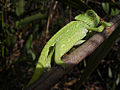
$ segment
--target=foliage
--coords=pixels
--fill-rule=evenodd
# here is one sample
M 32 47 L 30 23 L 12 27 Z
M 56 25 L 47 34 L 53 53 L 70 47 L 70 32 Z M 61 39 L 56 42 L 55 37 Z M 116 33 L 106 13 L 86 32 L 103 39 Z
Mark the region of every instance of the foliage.
M 114 5 L 110 6 L 110 3 L 107 2 L 103 3 L 102 3 L 103 10 L 104 10 L 106 14 L 108 14 L 112 16 L 114 16 L 118 14 L 119 14 L 120 11 L 119 10 L 117 7 L 111 7 L 116 4 L 112 3 Z
M 1 83 L 0 88 L 3 89 L 9 89 L 16 88 L 14 89 L 22 88 L 25 86 L 30 79 L 34 70 L 34 66 L 35 66 L 41 51 L 47 40 L 56 32 L 67 23 L 72 20 L 73 20 L 73 17 L 86 10 L 90 8 L 94 9 L 100 16 L 101 17 L 106 19 L 107 20 L 115 15 L 119 13 L 119 9 L 120 9 L 118 0 L 108 0 L 108 2 L 104 2 L 107 0 L 101 0 L 103 1 L 97 0 L 57 0 L 59 1 L 53 0 L 0 0 L 0 28 L 1 26 L 0 35 L 0 85 Z M 120 79 L 118 72 L 112 72 L 114 71 L 112 66 L 108 67 L 107 69 L 109 73 L 109 77 L 115 77 L 116 83 L 118 83 Z M 118 44 L 118 49 L 116 50 L 119 50 L 119 43 Z M 117 63 L 115 65 L 119 67 Z M 55 3 L 58 2 L 57 4 Z

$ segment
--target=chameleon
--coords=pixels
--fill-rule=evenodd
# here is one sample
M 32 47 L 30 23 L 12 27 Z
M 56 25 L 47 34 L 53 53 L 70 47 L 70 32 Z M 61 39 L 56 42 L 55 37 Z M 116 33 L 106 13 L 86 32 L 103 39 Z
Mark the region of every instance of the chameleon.
M 83 38 L 86 36 L 89 31 L 102 32 L 106 26 L 110 27 L 112 25 L 109 23 L 105 22 L 105 21 L 100 19 L 100 18 L 94 10 L 90 9 L 88 10 L 84 13 L 80 14 L 75 17 L 75 21 L 72 21 L 59 30 L 46 44 L 43 49 L 40 56 L 38 61 L 36 67 L 35 71 L 30 81 L 27 86 L 28 86 L 37 80 L 42 74 L 46 69 L 46 68 L 50 68 L 51 67 L 51 63 L 52 57 L 53 57 L 56 64 L 59 65 L 63 66 L 64 68 L 66 65 L 66 63 L 65 62 L 61 60 L 61 57 L 65 54 L 75 45 L 79 45 L 84 42 Z

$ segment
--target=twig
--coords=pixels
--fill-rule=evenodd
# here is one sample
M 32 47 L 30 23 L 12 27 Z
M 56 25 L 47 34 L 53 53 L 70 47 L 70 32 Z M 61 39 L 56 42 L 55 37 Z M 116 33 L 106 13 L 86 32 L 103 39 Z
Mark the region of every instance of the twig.
M 58 1 L 56 1 L 51 11 L 50 10 L 50 14 L 47 21 L 46 31 L 45 35 L 46 33 L 45 37 L 48 38 L 49 28 L 50 22 L 53 16 L 53 11 L 55 11 Z
M 111 35 L 113 31 L 117 28 L 120 23 L 120 15 L 118 15 L 110 21 L 110 23 L 113 25 L 109 28 L 107 27 L 103 32 L 99 33 L 97 33 L 89 39 L 89 40 L 79 47 L 68 56 L 65 56 L 67 57 L 62 60 L 65 61 L 68 65 L 69 66 L 65 69 L 61 68 L 63 67 L 57 66 L 59 67 L 53 67 L 47 74 L 43 74 L 45 75 L 29 87 L 26 89 L 31 90 L 45 90 L 50 89 L 50 87 L 56 83 L 62 76 L 70 71 L 71 71 L 72 68 L 79 63 L 87 56 L 93 52 L 103 41 Z

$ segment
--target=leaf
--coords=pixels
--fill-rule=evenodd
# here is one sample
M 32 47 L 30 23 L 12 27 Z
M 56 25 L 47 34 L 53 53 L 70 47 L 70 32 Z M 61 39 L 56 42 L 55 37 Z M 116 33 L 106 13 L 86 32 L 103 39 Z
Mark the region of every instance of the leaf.
M 33 37 L 32 33 L 29 37 L 29 38 L 26 43 L 25 48 L 27 49 L 27 53 L 32 55 L 33 60 L 35 60 L 36 57 L 34 53 L 31 49 L 31 48 Z
M 115 7 L 113 9 L 112 7 L 109 3 L 105 2 L 107 3 L 102 3 L 102 7 L 105 12 L 105 13 L 109 14 L 109 11 L 111 16 L 115 16 L 115 15 L 119 14 L 120 11 L 118 11 L 120 10 Z
M 116 8 L 115 11 L 115 15 L 119 14 L 120 12 L 120 10 Z
M 24 13 L 24 0 L 19 0 L 18 3 L 17 7 L 16 8 L 16 12 L 17 16 L 19 16 Z
M 32 15 L 20 20 L 21 21 L 16 21 L 16 27 L 21 28 L 22 28 L 31 22 L 38 19 L 42 19 L 46 18 L 46 15 L 44 14 L 39 13 Z
M 5 46 L 2 45 L 2 57 L 6 56 L 5 55 Z
M 119 14 L 120 11 L 116 8 L 115 7 L 115 11 L 112 7 L 111 10 L 111 14 L 109 15 L 114 16 L 118 14 Z
M 118 74 L 118 77 L 116 81 L 116 85 L 118 85 L 120 81 L 120 74 Z
M 111 79 L 112 77 L 112 71 L 110 67 L 108 67 L 108 75 Z
M 109 11 L 109 3 L 102 3 L 103 11 L 104 9 L 105 13 L 107 13 L 108 15 Z
M 114 9 L 112 8 L 111 10 L 111 14 L 109 15 L 114 16 Z
M 33 37 L 32 33 L 26 43 L 25 48 L 28 50 L 31 46 L 33 38 Z
M 27 49 L 27 53 L 32 55 L 33 60 L 35 60 L 36 57 L 34 53 L 30 48 L 28 51 Z

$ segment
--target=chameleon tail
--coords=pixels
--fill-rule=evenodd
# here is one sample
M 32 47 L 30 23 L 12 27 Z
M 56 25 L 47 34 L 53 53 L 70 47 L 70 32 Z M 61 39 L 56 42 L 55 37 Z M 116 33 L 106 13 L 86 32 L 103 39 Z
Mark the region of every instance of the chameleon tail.
M 51 60 L 54 50 L 54 48 L 51 49 L 52 46 L 53 48 L 57 40 L 61 37 L 62 37 L 62 36 L 66 31 L 71 23 L 69 23 L 69 24 L 62 28 L 47 42 L 41 53 L 40 57 L 36 66 L 36 68 L 31 80 L 30 81 L 27 85 L 28 86 L 37 80 L 45 70 L 46 69 L 51 67 Z
M 44 60 L 41 59 L 45 56 L 42 56 L 46 53 L 48 52 L 41 53 L 41 55 L 36 66 L 35 72 L 34 73 L 31 79 L 27 85 L 28 87 L 30 85 L 38 79 L 43 73 L 47 68 L 50 68 L 51 63 L 51 59 L 54 52 L 54 47 L 50 52 L 48 56 L 49 57 L 45 57 L 48 58 L 47 61 L 47 62 L 46 64 Z M 43 52 L 45 49 L 44 47 Z M 50 67 L 48 67 L 48 66 L 49 66 Z

